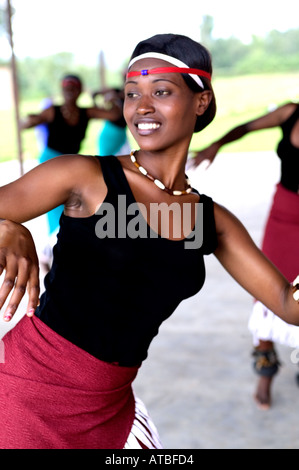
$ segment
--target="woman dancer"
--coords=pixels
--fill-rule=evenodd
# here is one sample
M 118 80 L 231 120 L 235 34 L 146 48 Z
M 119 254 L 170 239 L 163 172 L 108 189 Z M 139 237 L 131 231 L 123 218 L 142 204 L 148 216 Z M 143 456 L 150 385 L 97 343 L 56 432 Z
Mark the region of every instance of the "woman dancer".
M 8 322 L 16 310 L 28 280 L 29 300 L 27 314 L 4 338 L 6 359 L 0 370 L 0 447 L 13 448 L 157 448 L 161 446 L 157 433 L 140 401 L 134 398 L 132 383 L 162 322 L 170 316 L 181 301 L 199 291 L 205 280 L 204 255 L 212 253 L 244 288 L 287 321 L 299 324 L 298 283 L 293 287 L 257 248 L 242 225 L 231 213 L 208 197 L 191 188 L 184 172 L 191 136 L 207 126 L 215 116 L 215 99 L 211 84 L 212 67 L 209 53 L 203 46 L 184 36 L 166 34 L 155 36 L 138 44 L 132 55 L 126 80 L 124 114 L 129 128 L 139 147 L 139 151 L 120 157 L 63 156 L 40 165 L 12 184 L 0 189 L 0 215 L 4 220 L 0 225 L 0 264 L 7 269 L 0 292 L 1 306 L 12 290 L 4 316 Z M 19 224 L 60 204 L 64 204 L 52 269 L 45 279 L 46 290 L 38 305 L 38 278 L 34 246 L 30 234 Z
M 296 274 L 299 255 L 299 116 L 299 104 L 290 102 L 263 116 L 234 128 L 220 139 L 196 154 L 194 159 L 189 160 L 188 167 L 196 167 L 204 160 L 209 160 L 211 164 L 222 146 L 238 139 L 249 133 L 262 129 L 277 127 L 282 128 L 282 138 L 277 147 L 277 154 L 281 161 L 281 171 L 280 180 L 277 185 L 272 205 L 265 229 L 262 246 L 262 250 L 266 255 L 279 269 L 290 282 Z M 279 368 L 279 361 L 273 343 L 277 342 L 295 348 L 299 348 L 299 328 L 283 321 L 259 301 L 254 304 L 253 310 L 249 323 L 249 327 L 252 333 L 255 347 L 254 354 L 254 369 L 260 375 L 255 396 L 256 402 L 261 409 L 269 409 L 271 402 L 271 387 L 272 381 Z
M 87 108 L 81 108 L 76 104 L 82 92 L 82 83 L 80 78 L 76 75 L 69 74 L 64 76 L 61 82 L 61 89 L 64 102 L 62 105 L 51 105 L 38 114 L 31 114 L 21 122 L 21 128 L 26 129 L 42 125 L 47 125 L 47 139 L 45 148 L 42 151 L 39 158 L 39 164 L 62 154 L 75 154 L 79 152 L 81 144 L 84 139 L 89 120 L 92 119 L 119 119 L 119 107 L 112 103 L 110 107 L 102 108 L 95 106 Z M 49 265 L 52 257 L 52 248 L 56 241 L 56 237 L 59 226 L 59 220 L 64 206 L 59 206 L 48 212 L 47 215 L 49 235 L 49 243 L 45 248 L 41 260 L 45 265 Z

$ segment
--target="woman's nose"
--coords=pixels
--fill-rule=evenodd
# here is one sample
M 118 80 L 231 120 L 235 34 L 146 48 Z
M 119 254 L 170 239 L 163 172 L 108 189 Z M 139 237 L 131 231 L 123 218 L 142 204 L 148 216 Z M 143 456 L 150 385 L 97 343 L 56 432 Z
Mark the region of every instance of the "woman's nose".
M 147 96 L 142 96 L 138 102 L 137 108 L 137 112 L 144 115 L 145 114 L 154 112 L 155 109 L 151 98 Z

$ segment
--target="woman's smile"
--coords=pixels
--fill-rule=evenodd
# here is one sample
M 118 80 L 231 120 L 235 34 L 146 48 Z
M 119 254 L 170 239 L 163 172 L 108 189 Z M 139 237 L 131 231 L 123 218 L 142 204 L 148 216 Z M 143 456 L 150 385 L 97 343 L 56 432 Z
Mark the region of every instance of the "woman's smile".
M 196 115 L 194 103 L 194 93 L 188 88 L 180 74 L 160 73 L 162 74 L 132 77 L 128 78 L 125 88 L 125 101 L 124 112 L 127 123 L 134 137 L 140 146 L 150 143 L 139 139 L 151 137 L 159 138 L 160 145 L 167 146 L 183 140 L 189 141 L 193 133 L 196 119 Z M 153 59 L 146 61 L 142 60 L 135 63 L 132 68 L 137 70 L 142 69 L 146 66 L 148 68 L 168 64 L 158 59 Z
M 159 122 L 153 121 L 140 121 L 138 122 L 137 122 L 136 126 L 140 135 L 147 135 L 152 133 L 156 131 L 160 128 L 161 124 Z

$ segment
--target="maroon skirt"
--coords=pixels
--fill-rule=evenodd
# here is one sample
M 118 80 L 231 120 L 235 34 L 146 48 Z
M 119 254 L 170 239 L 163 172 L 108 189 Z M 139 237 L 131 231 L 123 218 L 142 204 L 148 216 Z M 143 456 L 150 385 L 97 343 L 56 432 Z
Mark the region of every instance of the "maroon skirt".
M 15 327 L 4 336 L 4 363 L 0 364 L 0 448 L 5 449 L 122 449 L 126 442 L 134 420 L 135 410 L 135 402 L 131 384 L 137 375 L 138 367 L 121 367 L 101 361 L 66 340 L 54 332 L 37 317 L 29 318 L 25 316 Z
M 265 254 L 278 268 L 291 283 L 298 274 L 299 264 L 298 266 L 299 258 L 299 195 L 286 189 L 279 183 L 274 197 L 272 206 L 266 226 L 262 248 L 262 250 Z
M 298 274 L 299 262 L 299 195 L 286 189 L 278 183 L 276 192 L 274 196 L 271 210 L 267 222 L 262 246 L 262 250 L 265 254 L 278 268 L 291 283 Z M 250 317 L 248 326 L 253 336 L 253 342 L 256 347 L 259 344 L 260 340 L 276 342 L 295 348 L 299 348 L 299 327 L 286 323 L 278 317 L 257 300 L 254 304 L 252 313 Z

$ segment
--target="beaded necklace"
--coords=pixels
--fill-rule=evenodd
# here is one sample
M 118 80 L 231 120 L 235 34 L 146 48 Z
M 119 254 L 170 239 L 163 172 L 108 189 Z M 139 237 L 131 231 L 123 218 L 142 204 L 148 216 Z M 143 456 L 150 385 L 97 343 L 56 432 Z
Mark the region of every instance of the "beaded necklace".
M 147 170 L 138 163 L 134 154 L 135 154 L 135 150 L 131 150 L 130 156 L 131 160 L 138 170 L 145 176 L 149 179 L 160 189 L 166 192 L 171 195 L 175 196 L 179 196 L 184 195 L 191 193 L 192 190 L 189 179 L 186 177 L 187 189 L 181 191 L 179 190 L 172 190 L 168 188 L 159 180 L 148 173 Z

